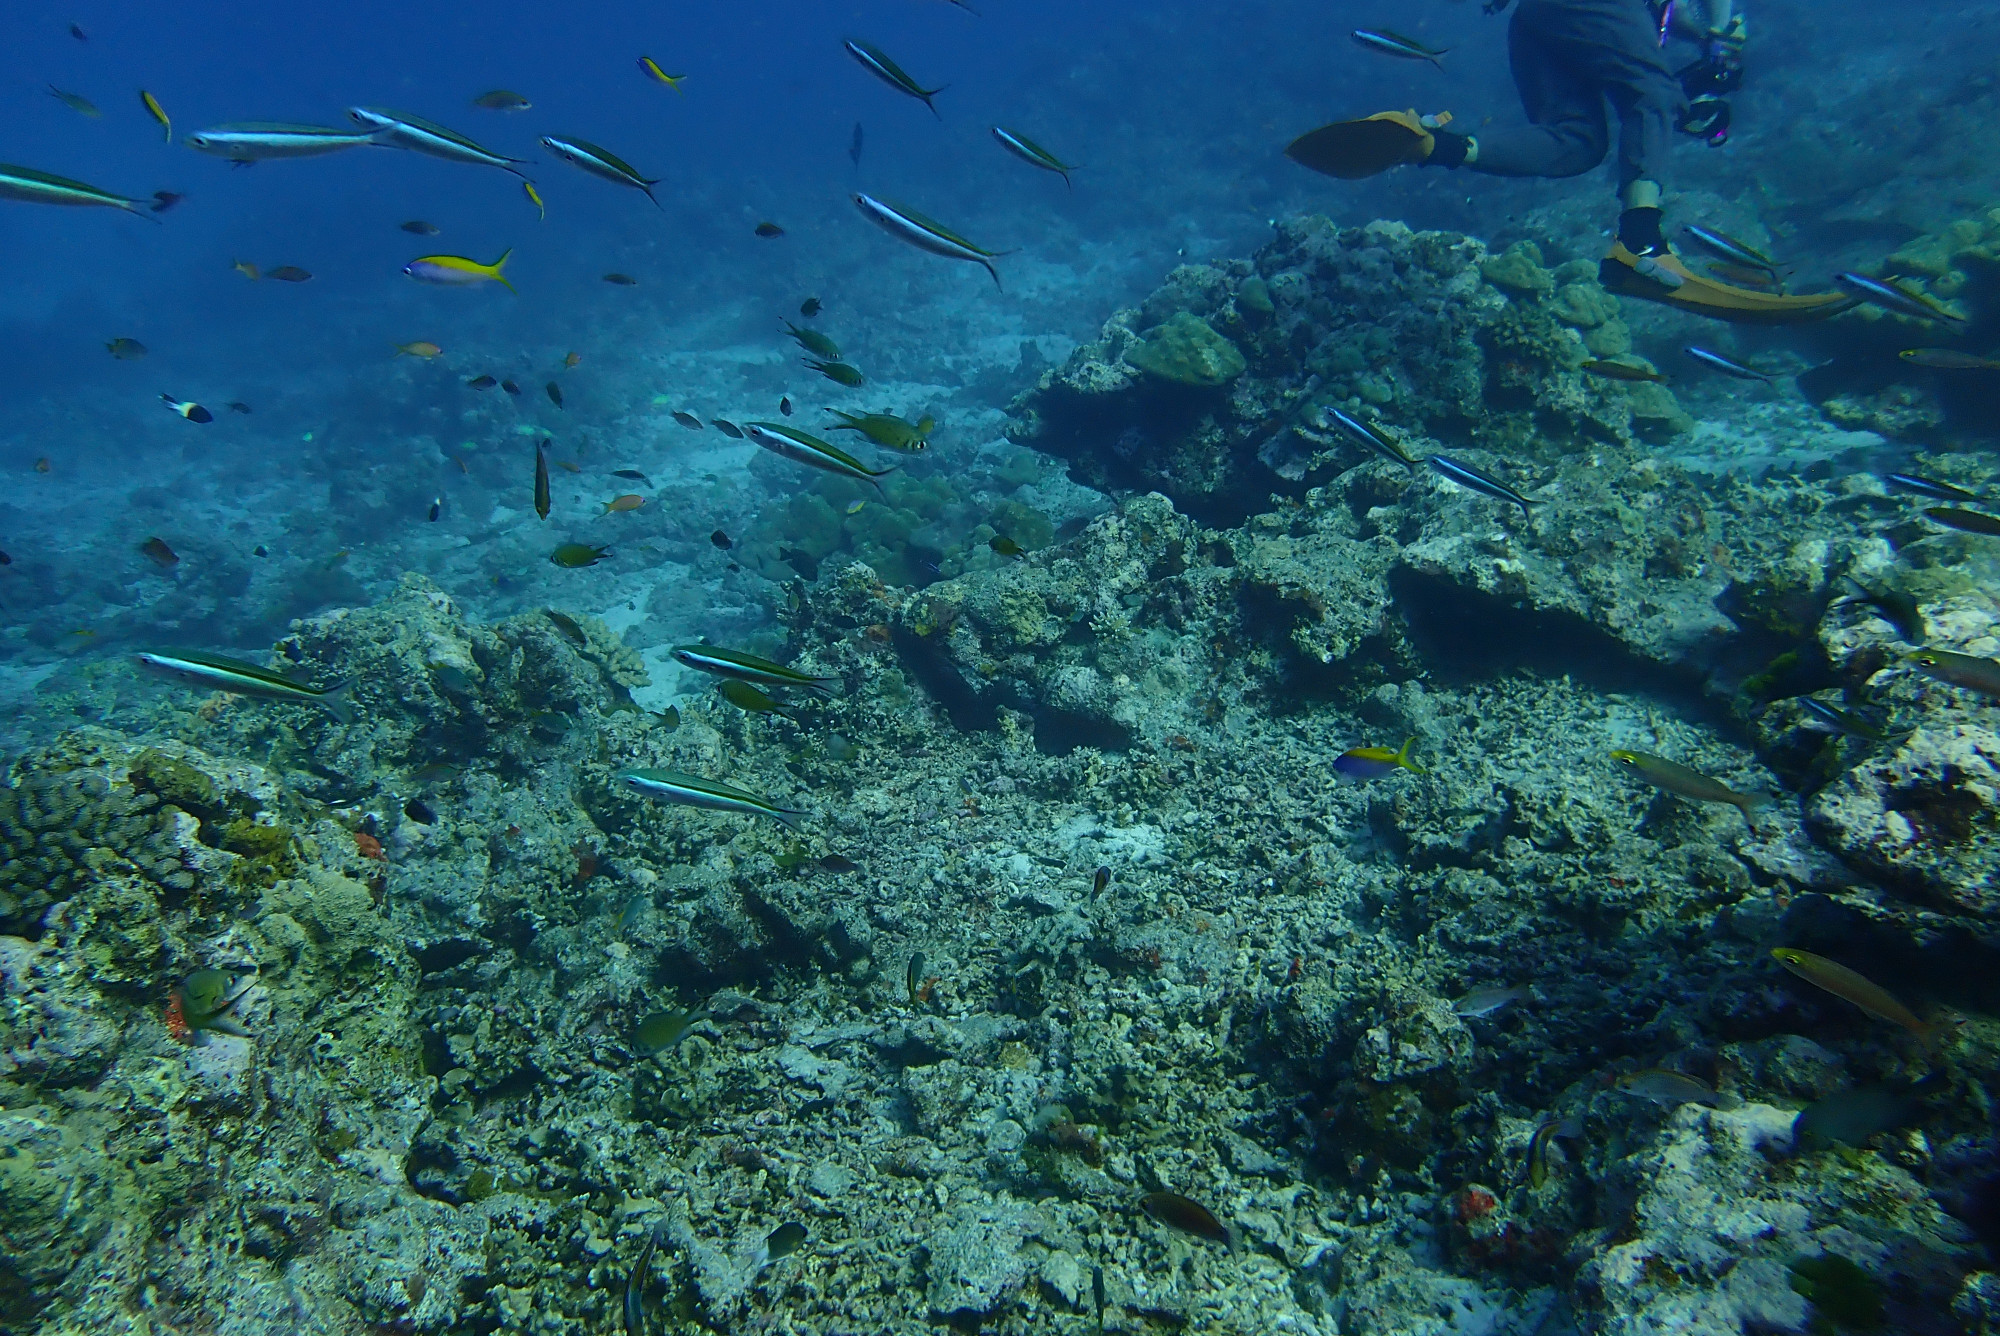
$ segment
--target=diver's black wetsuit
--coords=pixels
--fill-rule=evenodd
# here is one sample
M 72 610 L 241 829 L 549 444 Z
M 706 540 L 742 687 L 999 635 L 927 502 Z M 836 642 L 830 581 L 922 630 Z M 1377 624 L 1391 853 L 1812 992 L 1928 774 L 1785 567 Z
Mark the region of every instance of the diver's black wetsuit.
M 1566 177 L 1588 172 L 1602 161 L 1609 149 L 1608 103 L 1619 119 L 1620 243 L 1636 257 L 1666 253 L 1660 206 L 1672 137 L 1678 130 L 1719 145 L 1727 138 L 1730 110 L 1720 93 L 1733 91 L 1741 77 L 1742 21 L 1732 15 L 1734 0 L 1520 0 L 1509 29 L 1510 64 L 1529 124 L 1467 136 L 1438 128 L 1424 163 L 1505 176 Z M 1700 58 L 1678 71 L 1670 69 L 1664 47 L 1667 38 L 1697 42 Z M 1508 0 L 1488 0 L 1488 12 L 1497 12 Z
M 1478 132 L 1477 159 L 1464 164 L 1474 171 L 1501 176 L 1566 177 L 1587 172 L 1603 161 L 1610 146 L 1606 102 L 1619 118 L 1619 186 L 1621 191 L 1638 179 L 1664 182 L 1672 137 L 1687 104 L 1681 85 L 1667 66 L 1654 16 L 1645 0 L 1519 0 L 1509 30 L 1509 64 L 1530 124 Z

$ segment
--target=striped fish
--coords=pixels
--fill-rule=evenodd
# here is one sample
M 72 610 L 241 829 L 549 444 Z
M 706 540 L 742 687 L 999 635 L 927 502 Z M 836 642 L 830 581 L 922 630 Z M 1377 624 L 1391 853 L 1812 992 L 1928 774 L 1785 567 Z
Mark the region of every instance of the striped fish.
M 526 160 L 511 158 L 484 148 L 468 138 L 435 123 L 416 117 L 375 108 L 351 107 L 348 111 L 350 118 L 373 134 L 374 142 L 391 147 L 403 148 L 447 160 L 498 167 L 521 176 L 513 164 Z
M 879 479 L 895 469 L 872 470 L 826 441 L 810 433 L 780 424 L 764 422 L 750 422 L 741 425 L 745 436 L 755 444 L 781 456 L 817 469 L 869 483 L 887 498 Z
M 620 783 L 637 793 L 668 802 L 722 812 L 770 816 L 790 828 L 797 829 L 799 819 L 807 814 L 802 810 L 782 807 L 761 796 L 714 781 L 672 770 L 637 769 L 621 772 L 617 777 Z
M 1329 406 L 1326 410 L 1327 415 L 1356 441 L 1390 461 L 1405 467 L 1413 476 L 1419 466 L 1384 429 L 1370 423 L 1365 423 L 1335 406 Z
M 685 666 L 714 675 L 769 687 L 798 687 L 824 695 L 832 695 L 826 684 L 840 682 L 838 677 L 813 675 L 746 653 L 703 644 L 675 646 L 670 652 L 674 658 Z
M 1502 482 L 1475 468 L 1441 455 L 1430 455 L 1428 461 L 1432 469 L 1444 477 L 1460 485 L 1497 499 L 1521 506 L 1525 515 L 1531 514 L 1530 508 L 1536 503 Z
M 1069 188 L 1073 189 L 1068 173 L 1077 169 L 1072 165 L 1063 163 L 1048 151 L 1028 138 L 1002 126 L 992 126 L 991 132 L 995 139 L 1005 148 L 1018 157 L 1036 167 L 1060 175 Z
M 141 667 L 193 686 L 242 695 L 301 704 L 317 704 L 327 709 L 343 722 L 352 722 L 353 710 L 344 694 L 349 684 L 344 682 L 325 688 L 315 688 L 268 669 L 230 657 L 198 651 L 147 651 L 136 654 Z
M 1778 269 L 1777 262 L 1762 252 L 1731 236 L 1701 225 L 1688 225 L 1684 230 L 1688 238 L 1720 259 L 1734 264 L 1775 274 Z
M 190 148 L 239 163 L 251 163 L 267 160 L 311 157 L 378 142 L 373 134 L 316 126 L 269 122 L 243 122 L 222 125 L 190 135 L 184 141 Z
M 152 217 L 146 210 L 150 202 L 121 197 L 77 181 L 14 165 L 0 164 L 0 198 L 24 202 L 74 206 L 105 206 Z
M 990 260 L 1010 252 L 994 252 L 980 248 L 929 218 L 912 210 L 892 206 L 864 194 L 857 193 L 851 197 L 864 216 L 900 240 L 935 255 L 978 263 L 985 267 L 999 288 L 1001 281 Z
M 871 44 L 854 39 L 844 39 L 844 46 L 857 62 L 895 89 L 923 102 L 941 121 L 941 117 L 931 99 L 946 86 L 925 90 L 893 60 Z
M 1691 345 L 1684 347 L 1684 352 L 1693 359 L 1722 373 L 1738 379 L 1760 381 L 1768 383 L 1773 381 L 1774 377 L 1702 347 Z
M 1392 31 L 1357 29 L 1352 32 L 1353 40 L 1366 48 L 1385 54 L 1407 59 L 1426 60 L 1442 69 L 1440 57 L 1449 49 L 1432 50 L 1412 39 Z
M 563 139 L 552 136 L 542 136 L 541 143 L 553 153 L 583 170 L 606 180 L 641 190 L 659 207 L 663 209 L 651 189 L 661 179 L 647 179 L 627 163 L 603 148 L 579 139 Z
M 1922 320 L 1941 320 L 1963 324 L 1966 318 L 1947 310 L 1927 295 L 1911 291 L 1892 281 L 1887 282 L 1851 272 L 1842 272 L 1835 277 L 1836 284 L 1861 300 L 1891 312 Z

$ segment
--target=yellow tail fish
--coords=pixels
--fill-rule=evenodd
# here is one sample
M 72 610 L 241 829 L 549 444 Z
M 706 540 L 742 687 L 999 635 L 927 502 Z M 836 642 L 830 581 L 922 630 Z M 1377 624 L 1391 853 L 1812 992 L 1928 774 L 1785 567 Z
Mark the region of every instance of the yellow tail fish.
M 667 74 L 650 56 L 642 56 L 638 62 L 643 71 L 650 77 L 673 88 L 677 93 L 682 91 L 679 84 L 688 76 L 675 76 Z
M 504 266 L 511 255 L 511 248 L 491 264 L 483 264 L 465 257 L 445 255 L 421 257 L 405 266 L 403 272 L 417 281 L 445 285 L 467 286 L 489 281 L 498 282 L 512 292 L 516 291 L 504 275 Z
M 172 139 L 170 119 L 157 99 L 149 91 L 141 89 L 139 95 L 145 108 L 163 128 L 165 141 L 171 145 Z

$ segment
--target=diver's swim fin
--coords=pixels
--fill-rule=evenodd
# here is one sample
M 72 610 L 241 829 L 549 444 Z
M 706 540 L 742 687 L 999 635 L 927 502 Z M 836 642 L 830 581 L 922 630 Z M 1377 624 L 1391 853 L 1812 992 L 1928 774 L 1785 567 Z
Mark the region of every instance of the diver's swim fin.
M 1853 308 L 1858 300 L 1843 292 L 1785 295 L 1731 286 L 1693 273 L 1672 253 L 1640 257 L 1616 241 L 1600 263 L 1599 282 L 1607 291 L 1654 301 L 1695 313 L 1737 323 L 1788 324 L 1828 318 Z
M 1452 120 L 1449 112 L 1420 117 L 1414 110 L 1381 112 L 1363 119 L 1331 123 L 1296 138 L 1285 150 L 1286 156 L 1312 170 L 1341 179 L 1358 179 L 1373 176 L 1401 164 L 1423 162 L 1432 152 L 1436 142 L 1431 132 Z

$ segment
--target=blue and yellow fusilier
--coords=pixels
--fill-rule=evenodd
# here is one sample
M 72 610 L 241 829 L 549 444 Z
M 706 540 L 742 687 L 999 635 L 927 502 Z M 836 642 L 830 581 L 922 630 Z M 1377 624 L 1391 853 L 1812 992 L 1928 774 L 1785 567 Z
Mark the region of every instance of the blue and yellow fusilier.
M 512 292 L 516 291 L 503 273 L 504 266 L 511 255 L 511 248 L 491 264 L 483 264 L 462 256 L 438 255 L 417 258 L 405 266 L 403 272 L 417 281 L 450 286 L 468 286 L 488 281 L 497 282 Z
M 806 813 L 802 810 L 782 807 L 761 796 L 715 781 L 677 771 L 658 769 L 635 769 L 619 773 L 617 780 L 632 791 L 664 801 L 716 811 L 768 816 L 793 829 Z
M 650 78 L 674 89 L 677 93 L 682 92 L 680 85 L 687 76 L 683 75 L 676 76 L 667 74 L 657 62 L 649 56 L 641 56 L 637 63 L 644 73 Z

